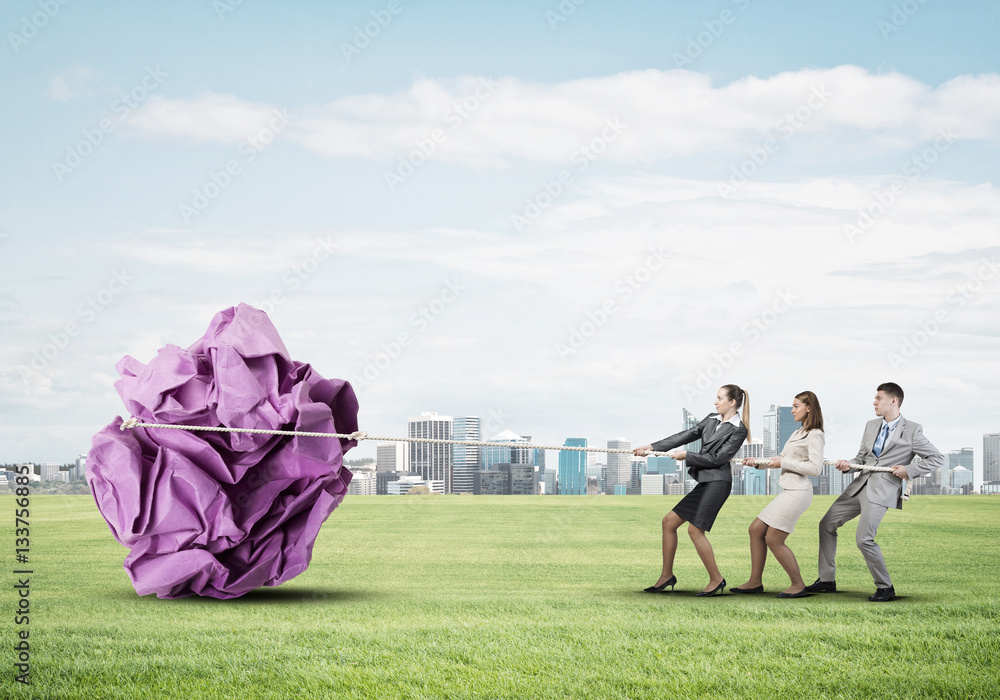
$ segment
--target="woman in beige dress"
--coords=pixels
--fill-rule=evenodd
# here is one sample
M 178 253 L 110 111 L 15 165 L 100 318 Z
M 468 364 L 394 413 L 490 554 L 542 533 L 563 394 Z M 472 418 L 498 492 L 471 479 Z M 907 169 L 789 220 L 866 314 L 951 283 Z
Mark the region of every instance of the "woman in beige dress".
M 802 425 L 790 437 L 778 457 L 766 459 L 744 459 L 741 464 L 761 468 L 781 468 L 779 485 L 782 489 L 781 493 L 769 503 L 749 527 L 751 558 L 751 574 L 749 580 L 740 586 L 728 589 L 734 593 L 750 594 L 763 592 L 762 575 L 769 548 L 791 579 L 791 585 L 776 597 L 783 598 L 795 598 L 809 596 L 794 555 L 785 542 L 799 517 L 811 504 L 814 492 L 808 476 L 819 476 L 822 470 L 825 439 L 821 409 L 817 398 L 813 392 L 805 391 L 796 396 L 792 404 L 792 417 Z

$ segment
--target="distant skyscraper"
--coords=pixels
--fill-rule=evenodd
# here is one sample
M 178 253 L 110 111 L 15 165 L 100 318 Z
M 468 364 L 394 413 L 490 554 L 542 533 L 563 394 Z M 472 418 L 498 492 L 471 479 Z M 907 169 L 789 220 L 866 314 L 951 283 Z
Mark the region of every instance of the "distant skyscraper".
M 1000 481 L 1000 433 L 994 433 L 992 434 L 984 434 L 983 439 L 983 482 L 995 482 Z
M 60 470 L 60 463 L 40 463 L 40 480 L 43 482 L 50 481 L 54 481 L 57 479 L 57 475 Z
M 632 459 L 630 464 L 631 468 L 630 477 L 630 486 L 633 488 L 637 488 L 641 489 L 641 479 L 647 472 L 647 461 L 644 459 Z
M 473 493 L 474 487 L 475 474 L 480 468 L 481 447 L 473 446 L 452 445 L 453 493 Z M 452 439 L 457 440 L 480 441 L 480 421 L 478 417 L 467 416 L 454 418 L 452 426 Z
M 539 469 L 539 479 L 545 474 L 545 463 L 546 449 L 534 449 L 534 463 Z
M 536 450 L 532 448 L 516 447 L 521 443 L 530 443 L 530 436 L 521 436 L 509 430 L 505 430 L 500 433 L 488 439 L 487 442 L 509 443 L 501 446 L 490 446 L 481 448 L 481 470 L 492 470 L 496 464 L 533 464 Z
M 632 484 L 631 461 L 631 454 L 607 452 L 607 482 L 606 486 L 610 491 L 615 486 L 621 483 Z M 608 450 L 619 449 L 631 450 L 631 442 L 623 438 L 607 440 Z
M 647 473 L 657 473 L 674 476 L 678 474 L 678 462 L 672 458 L 665 455 L 657 456 L 650 455 L 647 459 Z
M 688 430 L 696 427 L 700 421 L 696 416 L 685 408 L 683 410 L 683 430 Z M 685 446 L 685 449 L 695 452 L 700 452 L 702 441 L 699 439 Z
M 556 471 L 552 471 L 550 470 L 541 475 L 540 480 L 544 486 L 544 493 L 548 495 L 555 495 L 557 492 L 557 475 Z
M 385 443 L 379 443 L 376 447 L 377 452 L 376 457 L 376 468 L 377 472 L 407 472 L 409 461 L 409 447 L 408 443 L 402 442 L 389 442 Z
M 852 481 L 857 473 L 847 473 L 841 472 L 832 465 L 824 465 L 821 470 L 819 491 L 817 493 L 821 495 L 833 495 L 837 496 L 841 494 L 846 486 Z
M 587 453 L 582 451 L 560 451 L 559 456 L 558 479 L 559 483 L 558 490 L 561 495 L 585 495 L 587 482 Z M 587 447 L 587 438 L 567 438 L 564 446 Z
M 965 494 L 971 492 L 973 481 L 973 471 L 963 466 L 957 466 L 951 472 L 951 487 L 960 493 Z
M 772 405 L 764 414 L 763 443 L 763 458 L 775 457 L 780 453 L 791 434 L 801 425 L 793 420 L 791 407 Z M 781 489 L 778 483 L 780 475 L 780 469 L 768 470 L 768 493 L 774 495 L 780 493 Z M 813 486 L 814 493 L 820 493 L 820 477 L 808 477 Z
M 683 430 L 688 430 L 696 427 L 700 421 L 694 414 L 685 408 L 682 409 L 683 423 Z M 679 476 L 680 481 L 683 489 L 683 493 L 688 493 L 693 482 L 688 475 L 686 463 Z M 702 441 L 699 439 L 684 446 L 684 449 L 693 452 L 701 452 Z
M 86 478 L 86 454 L 81 454 L 76 458 L 74 467 L 71 471 L 71 480 L 82 480 Z
M 453 486 L 452 465 L 452 445 L 437 443 L 410 443 L 410 470 L 424 480 L 444 482 L 444 493 L 452 493 Z M 419 438 L 452 439 L 452 418 L 448 416 L 440 416 L 434 412 L 423 412 L 420 417 L 408 419 L 408 438 Z
M 766 484 L 765 471 L 754 468 L 747 468 L 742 471 L 743 486 L 742 493 L 745 495 L 765 495 Z
M 941 493 L 945 494 L 949 493 L 948 489 L 952 488 L 951 472 L 959 466 L 967 468 L 971 472 L 974 467 L 974 449 L 969 447 L 949 452 L 947 461 L 937 472 L 938 481 L 942 489 Z

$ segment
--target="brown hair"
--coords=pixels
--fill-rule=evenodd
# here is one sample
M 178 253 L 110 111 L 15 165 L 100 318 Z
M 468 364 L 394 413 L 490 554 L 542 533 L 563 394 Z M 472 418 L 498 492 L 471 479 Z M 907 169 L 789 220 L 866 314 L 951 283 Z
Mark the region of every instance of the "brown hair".
M 741 419 L 747 431 L 746 443 L 750 443 L 749 408 L 749 393 L 734 384 L 728 384 L 721 387 L 726 393 L 727 397 L 731 400 L 735 400 L 737 409 L 743 408 Z
M 892 382 L 888 382 L 879 385 L 876 391 L 882 391 L 889 396 L 897 399 L 897 407 L 901 407 L 904 396 L 902 388 L 897 384 Z
M 794 398 L 800 400 L 811 409 L 807 414 L 802 423 L 802 428 L 806 432 L 816 429 L 823 430 L 824 424 L 820 404 L 815 394 L 811 391 L 805 391 L 796 395 Z

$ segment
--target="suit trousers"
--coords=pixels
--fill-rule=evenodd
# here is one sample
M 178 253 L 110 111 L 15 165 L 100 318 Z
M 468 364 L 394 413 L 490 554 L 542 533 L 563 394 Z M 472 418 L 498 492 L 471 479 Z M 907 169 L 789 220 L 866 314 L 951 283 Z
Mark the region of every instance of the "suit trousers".
M 864 558 L 877 588 L 889 588 L 892 584 L 881 551 L 874 538 L 881 521 L 887 511 L 887 507 L 872 503 L 867 499 L 867 482 L 854 496 L 841 495 L 831 506 L 820 522 L 819 529 L 819 556 L 818 569 L 819 579 L 823 581 L 835 581 L 835 558 L 837 542 L 837 529 L 853 518 L 860 515 L 856 533 L 856 543 Z

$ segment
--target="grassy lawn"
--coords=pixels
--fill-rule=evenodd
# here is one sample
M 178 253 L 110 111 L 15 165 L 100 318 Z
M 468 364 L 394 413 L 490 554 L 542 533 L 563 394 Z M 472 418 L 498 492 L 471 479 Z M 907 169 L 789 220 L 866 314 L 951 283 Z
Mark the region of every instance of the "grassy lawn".
M 789 583 L 773 558 L 765 570 L 765 596 L 692 597 L 708 580 L 685 533 L 678 548 L 678 592 L 650 596 L 640 590 L 656 581 L 660 568 L 660 519 L 680 497 L 348 497 L 328 520 L 316 544 L 310 569 L 289 583 L 232 600 L 137 598 L 121 565 L 125 552 L 113 539 L 89 496 L 35 496 L 32 500 L 31 687 L 13 683 L 13 565 L 5 567 L 3 679 L 0 696 L 44 698 L 554 698 L 816 698 L 999 697 L 1000 682 L 1000 498 L 916 496 L 902 510 L 887 513 L 878 537 L 901 600 L 877 605 L 866 600 L 875 587 L 854 542 L 854 521 L 841 530 L 837 593 L 784 601 L 772 597 Z M 750 570 L 746 528 L 770 497 L 733 497 L 727 502 L 710 537 L 723 573 L 731 586 L 744 582 Z M 817 497 L 788 540 L 809 583 L 816 577 L 817 523 L 833 497 Z M 13 526 L 2 537 L 5 561 L 13 562 Z M 14 497 L 2 497 L 6 521 L 13 523 Z

